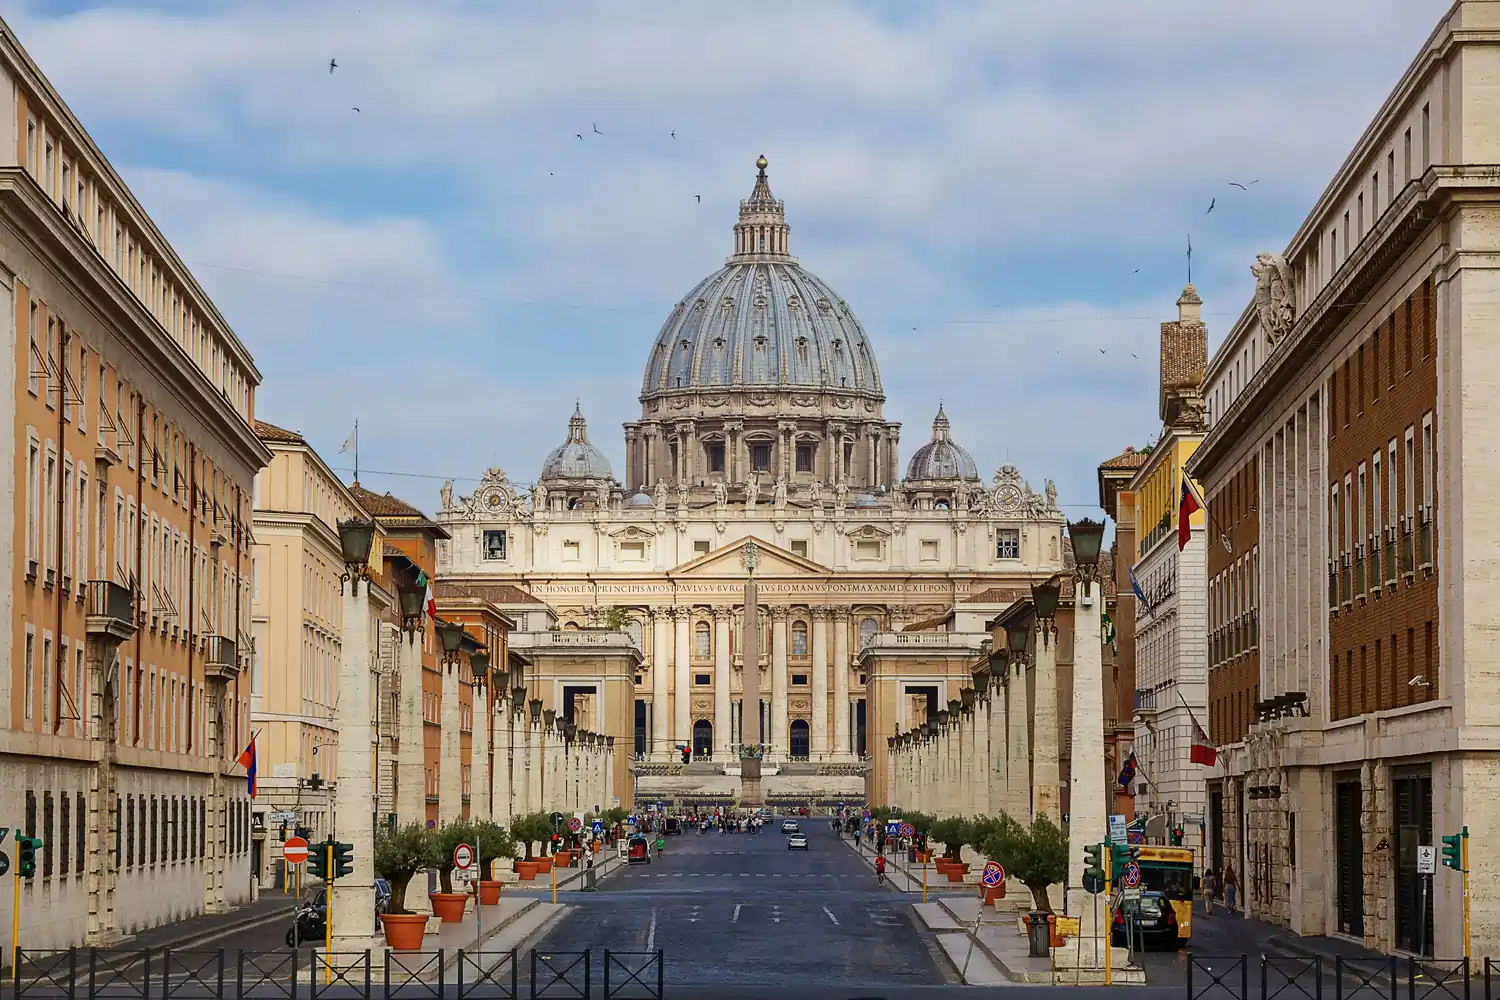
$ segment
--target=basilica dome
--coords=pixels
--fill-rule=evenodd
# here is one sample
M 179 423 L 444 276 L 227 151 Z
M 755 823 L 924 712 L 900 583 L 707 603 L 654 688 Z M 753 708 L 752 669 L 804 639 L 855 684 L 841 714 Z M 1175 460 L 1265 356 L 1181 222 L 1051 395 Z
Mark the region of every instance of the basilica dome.
M 848 304 L 820 278 L 801 267 L 788 251 L 789 231 L 782 202 L 772 196 L 766 172 L 767 162 L 763 156 L 757 160 L 758 176 L 750 197 L 741 202 L 733 253 L 721 268 L 701 281 L 678 303 L 656 337 L 644 375 L 641 398 L 712 389 L 799 389 L 884 400 L 872 345 Z
M 916 451 L 909 461 L 906 478 L 907 482 L 938 482 L 956 480 L 980 481 L 977 466 L 970 454 L 962 447 L 952 440 L 950 424 L 941 404 L 933 425 L 931 440 Z
M 540 480 L 608 480 L 613 478 L 611 466 L 603 452 L 589 442 L 585 419 L 581 412 L 581 405 L 575 404 L 575 412 L 569 421 L 566 441 L 550 453 L 543 463 Z

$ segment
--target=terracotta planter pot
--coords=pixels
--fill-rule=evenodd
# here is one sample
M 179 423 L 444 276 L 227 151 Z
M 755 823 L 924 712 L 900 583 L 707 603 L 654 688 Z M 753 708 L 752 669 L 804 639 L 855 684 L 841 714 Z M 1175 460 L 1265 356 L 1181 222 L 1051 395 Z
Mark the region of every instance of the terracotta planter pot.
M 960 883 L 964 881 L 966 874 L 966 866 L 949 865 L 942 870 L 950 883 Z
M 539 870 L 539 864 L 534 860 L 531 861 L 519 860 L 514 863 L 514 867 L 520 881 L 530 881 L 534 880 Z
M 387 914 L 381 915 L 387 945 L 392 949 L 398 951 L 421 951 L 428 916 L 424 914 Z
M 992 903 L 997 900 L 1005 898 L 1005 886 L 1002 882 L 1001 884 L 993 887 L 986 887 L 984 897 L 984 903 Z
M 443 893 L 439 892 L 428 894 L 434 914 L 444 922 L 459 922 L 463 920 L 465 907 L 468 896 L 462 893 Z
M 560 868 L 565 868 L 569 866 L 571 855 L 571 851 L 558 851 L 553 856 L 553 863 Z
M 553 857 L 541 857 L 536 859 L 537 871 L 540 874 L 547 874 L 551 872 L 553 867 L 554 862 Z
M 483 905 L 496 905 L 499 901 L 503 883 L 498 881 L 480 880 L 479 885 L 479 902 Z

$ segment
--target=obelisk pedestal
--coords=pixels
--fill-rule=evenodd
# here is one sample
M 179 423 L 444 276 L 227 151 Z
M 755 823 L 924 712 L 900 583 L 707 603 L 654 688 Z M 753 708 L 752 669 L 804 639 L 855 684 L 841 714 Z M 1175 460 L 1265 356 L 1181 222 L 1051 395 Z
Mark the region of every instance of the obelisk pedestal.
M 750 575 L 745 584 L 742 630 L 743 643 L 741 744 L 738 751 L 741 783 L 739 802 L 741 808 L 758 809 L 765 803 L 761 782 L 762 740 L 760 717 L 760 689 L 757 621 L 758 617 L 758 595 L 753 576 L 756 554 L 754 541 L 747 541 L 745 548 L 746 569 Z

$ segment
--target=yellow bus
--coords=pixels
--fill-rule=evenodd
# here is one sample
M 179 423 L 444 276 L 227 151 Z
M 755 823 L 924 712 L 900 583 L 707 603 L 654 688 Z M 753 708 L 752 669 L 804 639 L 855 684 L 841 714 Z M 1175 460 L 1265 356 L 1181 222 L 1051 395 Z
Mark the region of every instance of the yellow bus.
M 1191 938 L 1193 901 L 1194 855 L 1192 849 L 1144 845 L 1136 848 L 1136 860 L 1141 870 L 1141 901 L 1132 907 L 1120 907 L 1121 914 L 1114 922 L 1115 935 L 1123 940 L 1125 929 L 1124 913 L 1133 912 L 1138 918 L 1136 929 L 1143 937 L 1179 947 Z

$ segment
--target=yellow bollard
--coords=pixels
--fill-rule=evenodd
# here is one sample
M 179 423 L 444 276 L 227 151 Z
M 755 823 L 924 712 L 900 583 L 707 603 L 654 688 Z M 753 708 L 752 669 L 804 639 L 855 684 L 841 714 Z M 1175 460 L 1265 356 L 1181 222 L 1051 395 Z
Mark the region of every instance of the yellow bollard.
M 21 908 L 21 877 L 18 872 L 14 877 L 14 893 L 12 938 L 13 970 L 17 970 L 19 966 L 19 927 Z M 15 981 L 19 982 L 19 972 Z
M 924 860 L 922 868 L 923 878 L 922 883 L 923 903 L 927 903 L 927 875 L 928 863 Z

